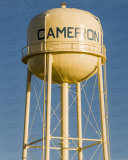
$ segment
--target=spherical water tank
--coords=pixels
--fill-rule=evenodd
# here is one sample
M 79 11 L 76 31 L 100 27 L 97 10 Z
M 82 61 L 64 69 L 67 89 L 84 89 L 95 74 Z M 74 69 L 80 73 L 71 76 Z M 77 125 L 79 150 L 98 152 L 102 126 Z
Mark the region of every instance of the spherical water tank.
M 102 41 L 102 32 L 101 25 L 98 18 L 86 11 L 81 10 L 72 8 L 66 8 L 66 4 L 62 4 L 62 8 L 57 8 L 45 11 L 38 15 L 33 18 L 30 22 L 28 26 L 27 32 L 27 36 L 28 46 L 22 49 L 23 54 L 22 59 L 23 63 L 27 64 L 31 72 L 40 79 L 44 79 L 44 53 L 52 54 L 52 81 L 56 83 L 61 83 L 65 82 L 70 83 L 74 83 L 82 81 L 92 76 L 96 73 L 97 69 L 97 63 L 98 57 L 103 56 L 101 53 Z

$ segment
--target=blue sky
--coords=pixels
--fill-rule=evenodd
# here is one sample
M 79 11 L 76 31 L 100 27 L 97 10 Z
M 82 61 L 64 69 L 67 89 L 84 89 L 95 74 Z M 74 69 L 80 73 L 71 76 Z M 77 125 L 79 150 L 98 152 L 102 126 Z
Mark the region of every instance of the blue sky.
M 63 1 L 57 0 L 53 1 L 49 0 L 25 0 L 8 0 L 4 1 L 1 1 L 0 12 L 0 31 L 1 35 L 0 40 L 0 46 L 1 50 L 0 59 L 0 74 L 1 72 L 0 81 L 0 109 L 1 107 L 0 116 L 0 159 L 7 160 L 21 160 L 22 154 L 23 129 L 24 123 L 24 117 L 25 95 L 26 88 L 27 66 L 21 62 L 21 49 L 27 45 L 27 27 L 31 19 L 38 14 L 46 10 L 54 8 L 60 8 L 60 3 Z M 128 156 L 128 93 L 127 95 L 128 89 L 128 35 L 128 1 L 126 0 L 118 1 L 120 0 L 113 0 L 109 1 L 105 0 L 101 1 L 102 0 L 77 0 L 75 1 L 67 0 L 67 8 L 75 8 L 88 11 L 96 16 L 100 19 L 104 34 L 104 43 L 106 47 L 107 51 L 107 75 L 108 97 L 109 119 L 110 141 L 110 151 L 112 160 L 127 160 Z M 36 98 L 32 102 L 32 107 L 31 114 L 34 112 L 36 104 Z M 37 117 L 37 123 L 35 124 L 35 128 L 39 127 L 43 124 L 41 123 L 39 117 Z M 59 96 L 59 89 L 52 93 Z M 57 97 L 52 96 L 54 100 L 56 104 L 58 101 Z M 72 126 L 71 135 L 75 130 L 75 124 L 73 129 Z M 75 113 L 75 110 L 71 109 L 71 113 Z M 32 93 L 32 97 L 34 97 L 34 90 Z M 94 108 L 94 113 L 97 113 L 95 109 Z M 34 151 L 35 155 L 36 155 L 37 151 Z M 54 155 L 53 151 L 50 155 Z M 39 81 L 40 86 L 42 82 Z M 38 116 L 40 114 L 38 110 Z M 72 115 L 73 118 L 76 115 Z M 30 118 L 32 121 L 32 116 Z M 98 114 L 95 116 L 98 117 Z M 92 153 L 90 150 L 90 154 Z

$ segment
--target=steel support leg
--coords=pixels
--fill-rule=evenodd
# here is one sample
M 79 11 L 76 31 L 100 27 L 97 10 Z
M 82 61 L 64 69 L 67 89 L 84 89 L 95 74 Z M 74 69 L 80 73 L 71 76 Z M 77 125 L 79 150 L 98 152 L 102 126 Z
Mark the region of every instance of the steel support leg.
M 61 137 L 64 138 L 68 137 L 68 128 L 69 122 L 68 124 L 69 119 L 68 121 L 69 118 L 68 115 L 69 117 L 68 112 L 68 83 L 63 83 L 61 87 Z M 61 142 L 61 160 L 68 160 L 69 158 L 68 151 L 69 153 L 68 148 L 68 139 L 62 139 Z
M 104 96 L 103 87 L 103 82 L 102 73 L 102 69 L 101 58 L 98 58 L 98 66 L 97 64 L 98 68 L 98 77 L 99 93 L 100 109 L 101 120 L 101 124 L 102 138 L 103 154 L 103 158 L 104 160 L 108 160 L 108 155 L 107 140 L 106 127 L 105 112 Z
M 52 73 L 52 55 L 50 54 L 48 54 L 47 61 L 47 98 L 46 113 L 46 133 L 45 148 L 45 160 L 50 160 L 50 124 L 51 108 L 51 79 L 52 75 L 51 77 Z
M 43 127 L 42 140 L 42 160 L 44 160 L 44 145 L 45 131 L 45 110 L 46 106 L 45 108 L 46 100 L 46 52 L 44 55 L 44 94 L 43 107 Z
M 77 132 L 78 138 L 82 139 L 82 127 L 81 112 L 81 96 L 80 83 L 76 83 L 76 87 L 77 99 Z M 78 140 L 78 160 L 82 160 L 82 152 L 81 147 L 82 149 L 82 140 Z
M 28 142 L 28 134 L 29 122 L 29 118 L 30 104 L 30 99 L 31 85 L 31 73 L 29 69 L 27 69 L 27 77 L 26 92 L 26 97 L 25 110 L 24 125 L 24 132 L 23 145 L 22 160 L 26 160 L 27 158 L 27 147 L 26 146 Z

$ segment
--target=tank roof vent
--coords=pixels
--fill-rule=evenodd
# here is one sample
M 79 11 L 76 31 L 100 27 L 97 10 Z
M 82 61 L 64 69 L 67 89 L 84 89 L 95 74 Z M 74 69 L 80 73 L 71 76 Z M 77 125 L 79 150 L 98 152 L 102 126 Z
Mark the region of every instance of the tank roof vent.
M 61 8 L 66 8 L 67 3 L 59 3 L 61 4 Z

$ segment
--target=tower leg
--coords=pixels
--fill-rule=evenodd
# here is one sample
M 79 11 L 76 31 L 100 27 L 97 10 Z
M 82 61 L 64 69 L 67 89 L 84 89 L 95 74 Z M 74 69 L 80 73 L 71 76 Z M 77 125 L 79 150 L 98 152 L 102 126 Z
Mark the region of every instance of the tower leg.
M 51 108 L 51 83 L 52 67 L 52 55 L 50 54 L 48 54 L 47 61 L 48 59 L 47 63 L 48 61 L 47 70 L 47 98 L 46 113 L 46 133 L 45 148 L 45 160 L 49 160 L 50 158 L 50 124 Z
M 44 160 L 44 145 L 45 131 L 45 111 L 46 97 L 46 52 L 44 55 L 44 94 L 43 107 L 43 129 L 42 138 L 43 136 L 42 141 L 42 160 Z
M 80 83 L 76 83 L 76 87 L 77 99 L 77 132 L 78 138 L 82 139 L 82 128 L 81 123 L 82 125 L 81 114 L 81 96 Z M 82 145 L 82 140 L 78 140 L 78 160 L 82 160 L 82 149 L 81 151 Z
M 104 98 L 103 85 L 102 70 L 101 58 L 98 58 L 98 66 L 97 64 L 98 68 L 98 77 L 99 93 L 100 109 L 101 120 L 101 124 L 102 140 L 103 152 L 103 156 L 104 160 L 108 160 L 108 155 L 107 140 L 106 127 L 105 112 Z
M 30 104 L 30 99 L 31 85 L 31 73 L 29 69 L 27 71 L 27 77 L 26 92 L 26 96 L 25 111 L 24 126 L 24 132 L 23 145 L 22 160 L 26 160 L 27 158 L 27 147 L 26 147 L 28 140 L 28 134 L 29 122 L 29 118 Z
M 68 139 L 65 139 L 67 136 L 68 138 L 68 124 L 69 126 L 68 121 L 69 117 L 68 116 L 68 83 L 63 83 L 61 87 L 61 137 L 64 138 L 64 139 L 61 140 L 61 160 L 67 160 L 69 159 L 68 156 L 69 158 L 68 153 Z

